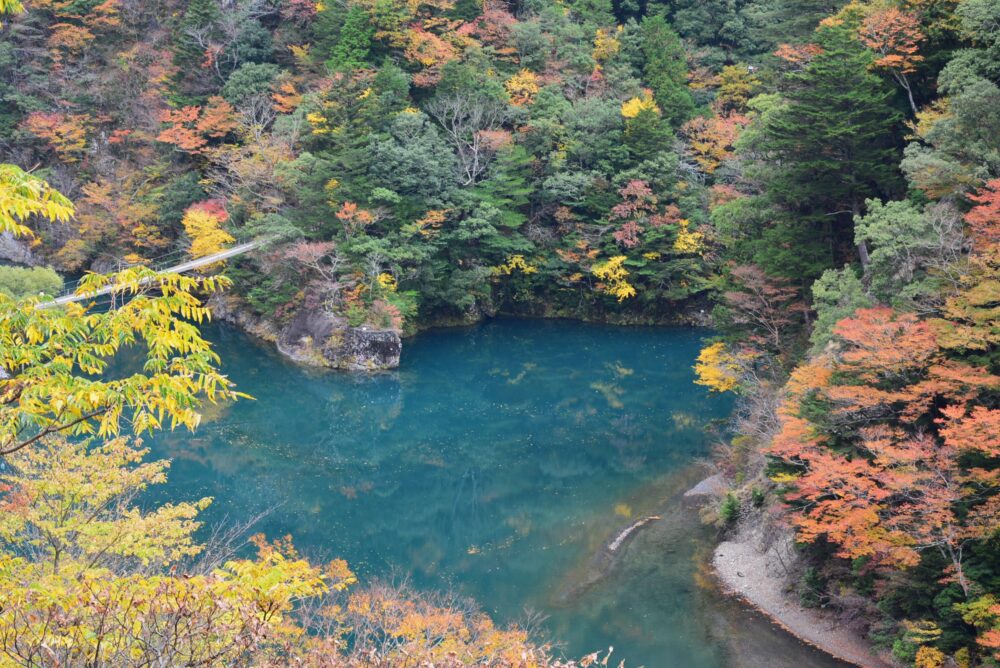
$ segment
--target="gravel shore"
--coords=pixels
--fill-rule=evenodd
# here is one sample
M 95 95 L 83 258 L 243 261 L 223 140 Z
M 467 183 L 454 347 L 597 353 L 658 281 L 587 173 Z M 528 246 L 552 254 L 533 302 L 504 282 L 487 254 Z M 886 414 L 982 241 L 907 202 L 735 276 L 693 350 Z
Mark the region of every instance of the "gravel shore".
M 853 630 L 840 625 L 836 619 L 822 611 L 803 607 L 786 593 L 786 582 L 774 551 L 762 552 L 752 540 L 737 542 L 725 541 L 716 548 L 713 559 L 714 568 L 725 592 L 739 597 L 764 614 L 792 635 L 844 662 L 866 668 L 897 668 L 897 664 L 890 659 L 872 654 L 869 644 Z

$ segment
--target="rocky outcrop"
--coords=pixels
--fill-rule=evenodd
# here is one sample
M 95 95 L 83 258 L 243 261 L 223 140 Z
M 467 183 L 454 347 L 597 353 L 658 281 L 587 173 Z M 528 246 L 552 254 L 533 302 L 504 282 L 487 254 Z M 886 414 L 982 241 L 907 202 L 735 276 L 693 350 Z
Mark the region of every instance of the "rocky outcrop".
M 350 370 L 372 370 L 393 369 L 399 366 L 402 344 L 399 333 L 392 330 L 377 330 L 364 327 L 356 328 L 345 328 L 336 346 L 331 344 L 335 339 L 329 339 L 323 349 L 324 357 L 332 367 Z
M 722 473 L 717 473 L 702 480 L 693 487 L 685 492 L 683 496 L 688 499 L 692 498 L 717 497 L 724 495 L 729 488 L 726 478 Z
M 272 342 L 283 355 L 301 364 L 354 371 L 373 371 L 393 369 L 399 366 L 402 343 L 399 332 L 366 327 L 351 327 L 344 318 L 319 309 L 301 309 L 284 327 L 250 312 L 237 297 L 230 295 L 216 295 L 208 302 L 216 318 L 235 324 L 251 334 Z
M 10 232 L 0 233 L 0 260 L 12 263 L 31 267 L 43 265 L 43 261 L 34 254 L 27 243 L 22 239 L 15 238 Z
M 207 305 L 211 310 L 213 317 L 232 324 L 257 337 L 276 344 L 282 329 L 275 323 L 255 314 L 237 297 L 228 293 L 215 293 L 208 301 Z

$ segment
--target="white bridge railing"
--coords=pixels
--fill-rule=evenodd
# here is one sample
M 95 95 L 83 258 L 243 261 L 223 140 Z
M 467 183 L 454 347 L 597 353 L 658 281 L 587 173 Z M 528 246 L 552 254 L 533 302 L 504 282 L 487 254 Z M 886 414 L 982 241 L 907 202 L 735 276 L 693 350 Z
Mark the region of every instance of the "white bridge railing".
M 154 259 L 151 267 L 159 273 L 184 273 L 249 252 L 267 243 L 268 239 L 256 239 L 240 243 L 233 247 L 208 256 L 177 261 L 187 257 L 187 251 L 177 251 Z M 49 308 L 74 302 L 93 299 L 110 293 L 116 288 L 111 284 L 99 290 L 82 294 L 77 294 L 76 289 L 80 281 L 76 281 L 68 286 L 60 296 L 51 301 L 40 303 L 37 308 Z

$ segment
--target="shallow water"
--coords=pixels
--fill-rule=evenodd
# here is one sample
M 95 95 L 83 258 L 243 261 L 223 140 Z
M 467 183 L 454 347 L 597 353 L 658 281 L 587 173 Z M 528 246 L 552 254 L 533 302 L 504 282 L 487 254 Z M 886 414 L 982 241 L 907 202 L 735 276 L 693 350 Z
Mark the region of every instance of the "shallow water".
M 632 666 L 773 668 L 835 665 L 713 592 L 703 572 L 710 536 L 678 495 L 697 480 L 696 461 L 710 453 L 705 427 L 728 414 L 730 403 L 692 384 L 692 366 L 704 333 L 690 329 L 621 328 L 554 321 L 497 320 L 474 328 L 428 332 L 406 342 L 399 371 L 370 376 L 303 370 L 233 329 L 218 325 L 208 328 L 231 378 L 256 400 L 208 410 L 196 434 L 177 431 L 149 439 L 155 454 L 175 459 L 169 483 L 156 495 L 173 499 L 216 497 L 205 519 L 238 521 L 272 510 L 255 528 L 272 536 L 291 534 L 302 552 L 319 557 L 343 556 L 362 577 L 406 575 L 417 588 L 452 588 L 473 598 L 499 620 L 519 619 L 527 608 L 548 615 L 545 628 L 571 656 L 615 645 L 614 656 Z M 635 519 L 653 513 L 664 516 L 630 543 L 617 563 L 592 587 L 581 592 L 577 584 L 592 575 L 592 555 Z

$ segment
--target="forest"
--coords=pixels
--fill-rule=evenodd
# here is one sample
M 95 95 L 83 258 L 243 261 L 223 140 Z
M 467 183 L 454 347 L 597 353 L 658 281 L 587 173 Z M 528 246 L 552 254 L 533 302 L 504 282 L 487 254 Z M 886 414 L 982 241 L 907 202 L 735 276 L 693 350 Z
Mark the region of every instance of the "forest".
M 137 496 L 166 479 L 168 461 L 144 461 L 143 433 L 198 425 L 203 404 L 244 400 L 197 327 L 211 316 L 204 298 L 225 290 L 246 313 L 279 326 L 318 310 L 351 326 L 411 334 L 433 326 L 473 323 L 498 314 L 632 324 L 708 324 L 715 332 L 693 364 L 700 386 L 737 397 L 730 432 L 716 447 L 714 460 L 730 481 L 711 518 L 723 532 L 764 525 L 792 534 L 803 566 L 790 586 L 803 605 L 837 611 L 902 666 L 1000 666 L 1000 4 L 994 0 L 60 0 L 0 0 L 0 639 L 0 666 L 128 666 L 595 665 L 601 656 L 565 659 L 527 628 L 497 626 L 469 604 L 358 580 L 343 561 L 315 565 L 297 553 L 290 540 L 254 538 L 256 556 L 236 555 L 237 537 L 220 528 L 206 541 L 198 515 L 212 499 L 141 509 Z M 151 267 L 175 257 L 206 257 L 247 238 L 260 240 L 260 249 L 194 275 L 157 274 Z M 107 286 L 121 308 L 45 307 L 62 290 L 94 291 Z M 101 374 L 119 351 L 138 344 L 146 351 L 136 374 L 111 381 Z

